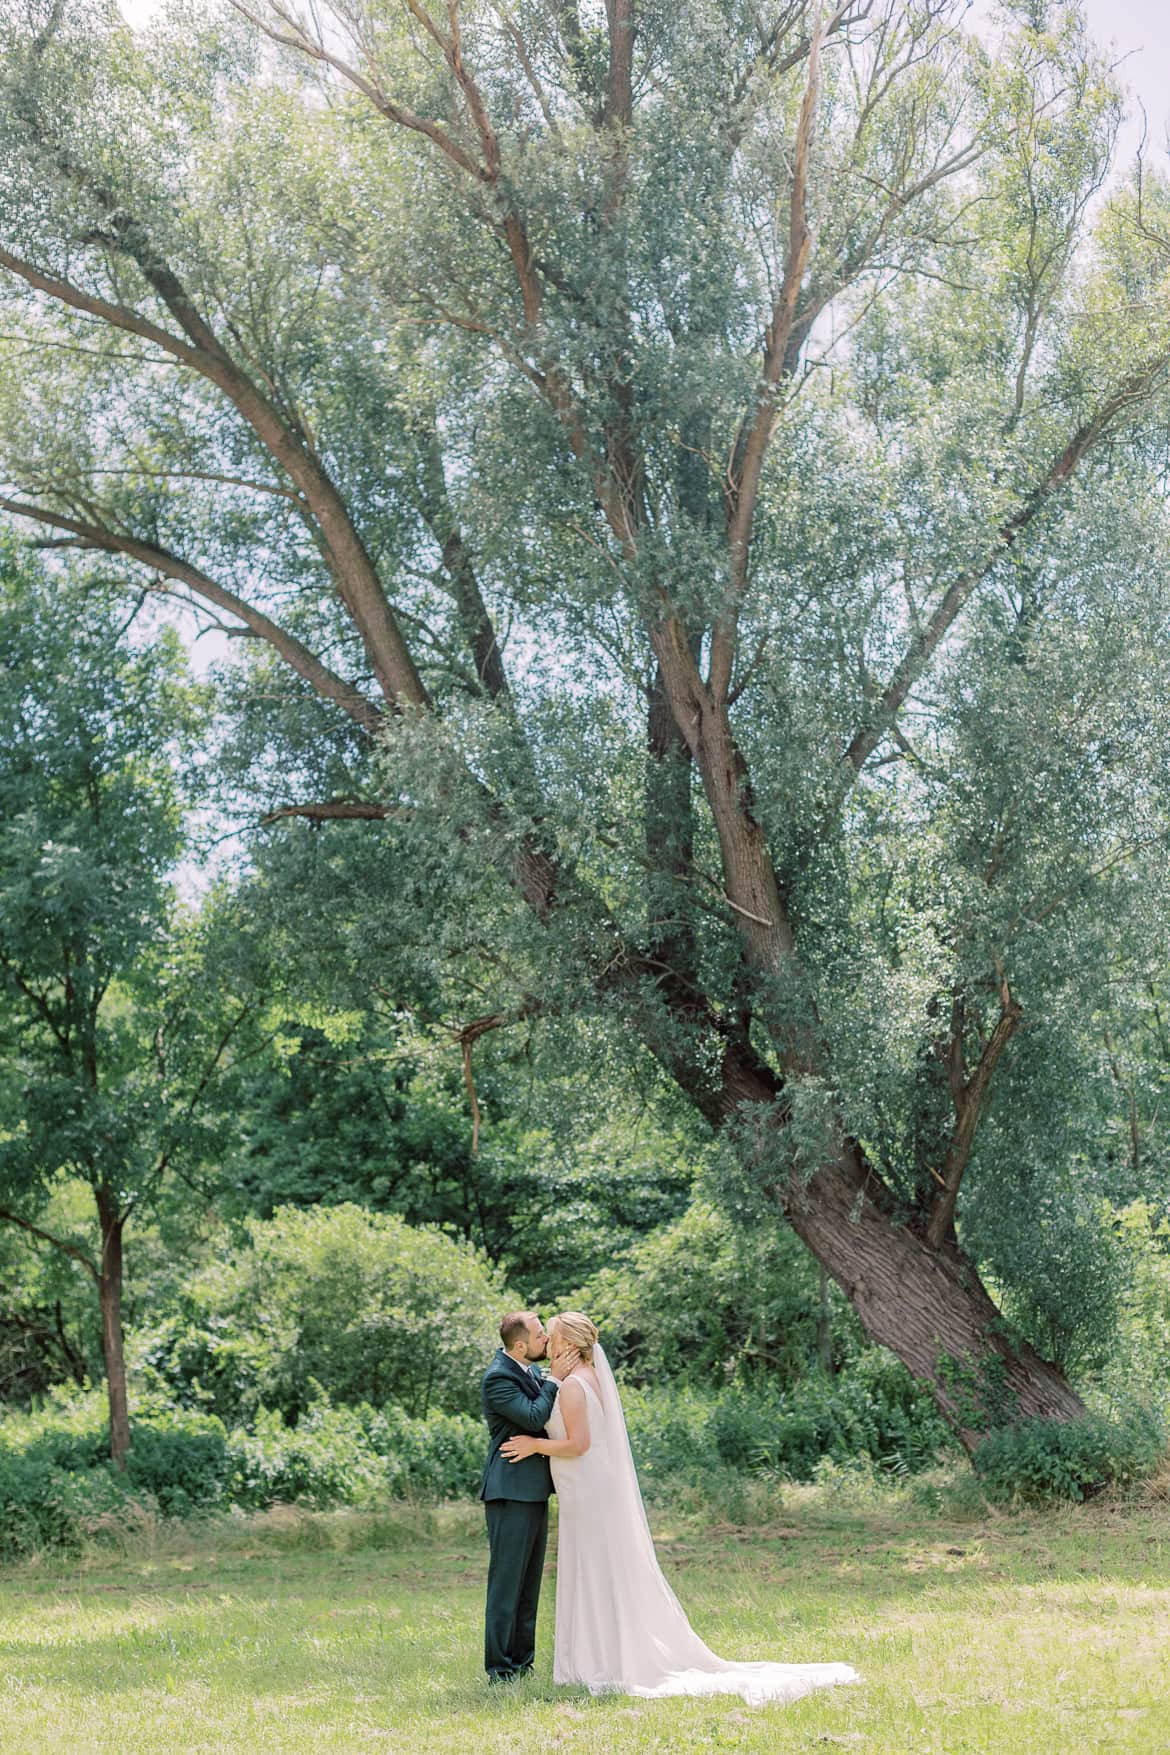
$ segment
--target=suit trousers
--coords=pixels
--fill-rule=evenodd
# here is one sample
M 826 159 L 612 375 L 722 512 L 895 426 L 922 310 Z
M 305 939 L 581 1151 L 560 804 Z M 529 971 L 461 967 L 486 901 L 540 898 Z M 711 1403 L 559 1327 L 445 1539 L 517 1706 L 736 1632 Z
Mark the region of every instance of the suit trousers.
M 548 1502 L 498 1499 L 485 1501 L 489 1552 L 485 1629 L 485 1668 L 490 1679 L 501 1680 L 533 1668 L 537 1612 L 548 1533 Z

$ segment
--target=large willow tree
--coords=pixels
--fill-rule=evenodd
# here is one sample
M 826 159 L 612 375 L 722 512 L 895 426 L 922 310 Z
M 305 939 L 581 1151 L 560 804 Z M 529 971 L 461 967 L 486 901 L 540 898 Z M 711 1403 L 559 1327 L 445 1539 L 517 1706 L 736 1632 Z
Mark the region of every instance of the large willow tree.
M 509 1024 L 587 1039 L 586 1020 L 603 1013 L 722 1135 L 727 1192 L 765 1223 L 787 1221 L 851 1298 L 868 1330 L 928 1380 L 970 1445 L 990 1410 L 1070 1418 L 1081 1406 L 1062 1374 L 1003 1321 L 978 1268 L 1043 1248 L 1042 1216 L 1076 1207 L 1079 1154 L 1067 1123 L 1085 1028 L 1114 974 L 1156 954 L 1166 821 L 1167 529 L 1162 503 L 1170 204 L 1150 174 L 1104 200 L 1120 102 L 1072 4 L 1009 7 L 995 50 L 966 32 L 958 0 L 324 0 L 241 0 L 217 13 L 182 8 L 139 37 L 102 8 L 38 0 L 10 10 L 2 80 L 3 506 L 44 544 L 119 558 L 128 583 L 168 592 L 250 642 L 245 727 L 291 869 L 307 857 L 303 819 L 371 819 L 359 835 L 374 895 L 368 976 L 424 960 L 465 1040 Z

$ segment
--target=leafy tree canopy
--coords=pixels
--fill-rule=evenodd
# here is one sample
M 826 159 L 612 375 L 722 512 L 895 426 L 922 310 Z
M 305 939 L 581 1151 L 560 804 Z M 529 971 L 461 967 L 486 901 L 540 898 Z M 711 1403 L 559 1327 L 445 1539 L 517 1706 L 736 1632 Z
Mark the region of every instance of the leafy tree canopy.
M 226 752 L 236 797 L 267 804 L 291 871 L 305 858 L 302 818 L 326 825 L 312 857 L 367 870 L 367 906 L 349 915 L 349 968 L 479 1035 L 544 1020 L 570 1055 L 623 1044 L 638 1078 L 650 1062 L 723 1137 L 724 1199 L 788 1223 L 962 1425 L 940 1358 L 992 1360 L 1024 1414 L 1071 1416 L 1080 1406 L 1059 1372 L 1005 1333 L 977 1266 L 1018 1281 L 1048 1249 L 1042 1214 L 1076 1204 L 1103 1112 L 1080 1093 L 1098 1074 L 1107 998 L 1164 970 L 1167 704 L 1165 457 L 1170 193 L 1149 171 L 1101 201 L 1121 112 L 1117 88 L 1073 0 L 1009 9 L 994 53 L 964 29 L 959 0 L 756 7 L 615 0 L 604 9 L 383 0 L 321 11 L 244 0 L 225 11 L 174 13 L 136 37 L 104 9 L 56 5 L 11 11 L 0 113 L 0 254 L 14 367 L 0 396 L 3 504 L 15 518 L 145 575 L 256 645 Z M 1034 1200 L 1040 1154 L 1054 1200 Z

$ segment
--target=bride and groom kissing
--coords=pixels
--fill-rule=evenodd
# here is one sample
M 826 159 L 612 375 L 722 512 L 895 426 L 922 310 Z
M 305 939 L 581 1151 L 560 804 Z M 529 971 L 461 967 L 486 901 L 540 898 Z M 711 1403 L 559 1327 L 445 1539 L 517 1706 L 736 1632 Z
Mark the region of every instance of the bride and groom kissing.
M 639 1696 L 737 1694 L 750 1703 L 791 1702 L 814 1689 L 858 1680 L 855 1670 L 842 1663 L 798 1664 L 723 1660 L 699 1639 L 659 1566 L 644 1508 L 617 1386 L 593 1321 L 579 1312 L 561 1312 L 545 1328 L 536 1312 L 510 1312 L 500 1323 L 501 1345 L 483 1377 L 482 1398 L 491 1443 L 481 1485 L 489 1542 L 484 1661 L 490 1683 L 506 1683 L 533 1671 L 538 1606 L 548 1530 L 548 1499 L 555 1490 L 559 1505 L 553 1682 Z

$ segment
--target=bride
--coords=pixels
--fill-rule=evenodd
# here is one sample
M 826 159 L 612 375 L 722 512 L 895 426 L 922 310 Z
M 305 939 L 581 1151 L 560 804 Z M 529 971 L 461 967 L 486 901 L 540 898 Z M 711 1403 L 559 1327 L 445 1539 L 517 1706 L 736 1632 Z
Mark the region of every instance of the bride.
M 640 1696 L 738 1694 L 750 1703 L 791 1702 L 814 1689 L 860 1679 L 850 1665 L 723 1661 L 698 1638 L 659 1566 L 647 1522 L 617 1388 L 594 1324 L 579 1312 L 565 1312 L 549 1320 L 550 1358 L 555 1367 L 576 1357 L 563 1381 L 543 1438 L 517 1435 L 501 1448 L 510 1463 L 538 1453 L 548 1456 L 559 1505 L 554 1682 L 583 1684 L 593 1692 L 615 1691 Z

